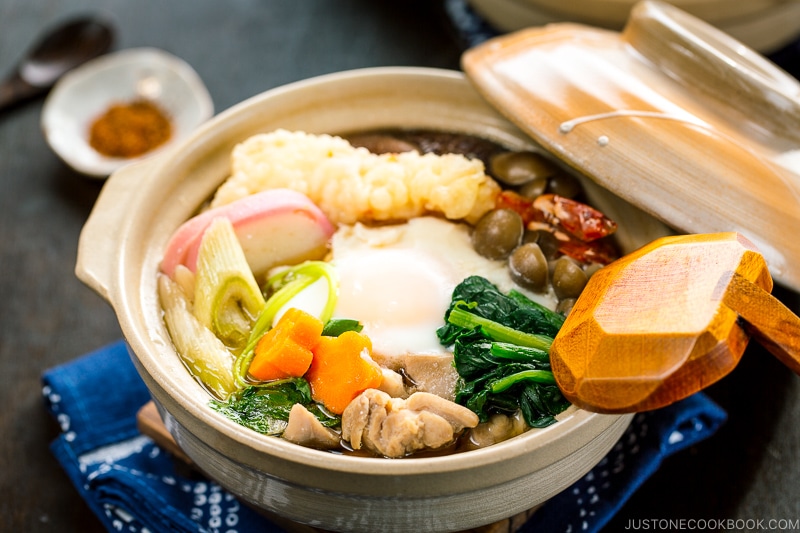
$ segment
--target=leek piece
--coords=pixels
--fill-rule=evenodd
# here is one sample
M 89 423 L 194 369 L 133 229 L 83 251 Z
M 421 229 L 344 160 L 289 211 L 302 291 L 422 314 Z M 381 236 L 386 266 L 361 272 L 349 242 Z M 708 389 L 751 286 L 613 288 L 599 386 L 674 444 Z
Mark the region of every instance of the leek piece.
M 338 276 L 336 270 L 329 263 L 322 261 L 306 261 L 296 266 L 282 271 L 267 280 L 267 286 L 278 290 L 268 301 L 268 307 L 274 309 L 273 317 L 286 303 L 304 289 L 321 278 L 325 278 L 328 288 L 328 294 L 326 303 L 319 317 L 324 324 L 330 320 L 334 311 L 338 298 Z M 277 298 L 278 292 L 282 292 L 285 287 L 298 280 L 304 280 L 303 284 L 299 284 L 290 290 L 284 292 L 285 296 Z
M 192 311 L 192 307 L 179 285 L 164 274 L 158 274 L 158 291 L 161 304 L 164 311 L 164 320 L 176 350 L 191 374 L 195 377 L 210 391 L 219 398 L 224 400 L 236 390 L 233 368 L 234 359 L 232 354 L 216 336 L 196 319 Z
M 280 310 L 299 293 L 322 277 L 326 279 L 328 286 L 328 295 L 326 303 L 319 318 L 325 323 L 329 321 L 333 313 L 338 297 L 338 277 L 335 270 L 330 264 L 323 261 L 307 261 L 294 267 L 282 271 L 267 279 L 267 286 L 276 291 L 270 296 L 250 332 L 249 338 L 243 350 L 236 359 L 234 366 L 234 372 L 235 378 L 240 386 L 248 385 L 246 377 L 258 341 L 272 326 L 275 317 Z
M 245 257 L 230 220 L 224 217 L 220 217 L 213 220 L 204 234 L 199 249 L 197 261 L 194 307 L 194 313 L 198 320 L 220 338 L 225 344 L 234 348 L 239 348 L 247 341 L 253 323 L 264 307 L 265 303 L 263 296 Z

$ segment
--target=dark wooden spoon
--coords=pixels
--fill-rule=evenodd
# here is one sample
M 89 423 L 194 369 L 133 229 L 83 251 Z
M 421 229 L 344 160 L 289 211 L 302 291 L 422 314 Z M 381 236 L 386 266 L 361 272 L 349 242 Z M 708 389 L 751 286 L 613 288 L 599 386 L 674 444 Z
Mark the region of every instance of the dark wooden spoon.
M 67 72 L 89 60 L 102 55 L 110 49 L 113 39 L 113 31 L 108 23 L 96 18 L 86 17 L 69 21 L 47 32 L 27 53 L 21 60 L 12 75 L 0 85 L 0 112 L 14 105 L 45 93 Z
M 736 366 L 751 336 L 796 373 L 800 374 L 800 319 L 770 294 L 773 283 L 765 261 L 753 244 L 736 232 L 662 238 L 615 262 L 593 275 L 568 317 L 551 348 L 551 363 L 556 379 L 566 398 L 576 405 L 593 412 L 612 413 L 638 412 L 665 406 L 688 396 L 719 380 Z

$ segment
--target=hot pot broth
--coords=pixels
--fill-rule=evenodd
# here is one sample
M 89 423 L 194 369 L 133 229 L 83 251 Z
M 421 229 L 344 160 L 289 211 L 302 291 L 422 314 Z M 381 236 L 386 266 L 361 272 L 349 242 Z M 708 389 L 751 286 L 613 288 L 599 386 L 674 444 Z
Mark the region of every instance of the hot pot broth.
M 617 256 L 610 237 L 616 225 L 585 204 L 581 184 L 536 153 L 510 151 L 495 142 L 465 134 L 431 131 L 383 130 L 333 137 L 281 132 L 247 140 L 234 150 L 232 174 L 198 215 L 179 228 L 168 245 L 158 282 L 168 330 L 188 370 L 211 392 L 210 407 L 256 431 L 332 452 L 384 457 L 413 457 L 464 451 L 500 442 L 535 427 L 547 427 L 567 406 L 550 373 L 547 347 L 593 270 Z M 413 207 L 395 201 L 405 188 L 427 190 Z M 373 194 L 366 204 L 346 193 L 370 187 Z M 296 141 L 304 148 L 282 153 Z

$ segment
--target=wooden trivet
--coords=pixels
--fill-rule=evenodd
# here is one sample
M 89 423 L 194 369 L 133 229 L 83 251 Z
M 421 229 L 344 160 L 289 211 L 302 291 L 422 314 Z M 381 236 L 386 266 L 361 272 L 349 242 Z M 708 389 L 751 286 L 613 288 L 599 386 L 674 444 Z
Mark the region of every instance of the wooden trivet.
M 150 401 L 137 412 L 137 425 L 142 434 L 146 435 L 152 439 L 162 448 L 187 465 L 199 470 L 188 456 L 181 449 L 166 428 L 154 403 Z M 536 509 L 531 509 L 507 519 L 483 526 L 465 531 L 460 533 L 516 533 L 527 521 Z M 290 521 L 277 515 L 257 509 L 259 513 L 265 514 L 269 519 L 290 533 L 326 533 L 322 530 Z

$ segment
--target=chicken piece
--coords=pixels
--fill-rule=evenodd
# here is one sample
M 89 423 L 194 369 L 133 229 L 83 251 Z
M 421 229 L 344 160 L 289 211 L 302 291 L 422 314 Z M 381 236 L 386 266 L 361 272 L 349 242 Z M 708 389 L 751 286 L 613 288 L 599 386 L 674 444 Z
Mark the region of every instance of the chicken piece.
M 478 417 L 474 412 L 467 408 L 433 394 L 424 392 L 416 392 L 407 399 L 405 404 L 405 408 L 416 412 L 429 412 L 434 413 L 447 421 L 452 427 L 454 432 L 459 432 L 468 427 L 473 427 L 477 425 L 479 421 Z
M 408 387 L 410 392 L 419 391 L 432 393 L 449 400 L 454 400 L 456 383 L 459 377 L 453 363 L 453 355 L 444 353 L 440 354 L 428 354 L 418 353 L 388 356 L 373 351 L 372 357 L 381 367 L 397 372 L 402 372 L 413 385 Z
M 500 413 L 492 415 L 489 420 L 470 429 L 467 441 L 467 449 L 474 449 L 486 447 L 509 439 L 525 432 L 528 428 L 520 410 L 510 416 Z
M 404 398 L 408 397 L 408 393 L 406 390 L 404 383 L 403 376 L 396 371 L 386 368 L 381 368 L 383 379 L 378 389 L 388 394 L 394 398 Z
M 355 449 L 365 448 L 387 457 L 398 458 L 423 449 L 435 449 L 446 445 L 453 441 L 464 428 L 473 427 L 478 424 L 478 417 L 469 409 L 429 393 L 419 392 L 413 394 L 407 399 L 392 398 L 384 392 L 374 389 L 368 389 L 351 402 L 342 414 L 342 436 Z
M 362 438 L 368 430 L 368 425 L 380 427 L 388 409 L 387 404 L 391 401 L 391 397 L 384 392 L 373 389 L 367 389 L 355 398 L 347 407 L 342 415 L 342 438 L 350 443 L 354 450 L 362 449 Z
M 449 400 L 455 400 L 455 388 L 458 378 L 458 374 L 453 364 L 453 354 L 409 354 L 404 357 L 403 367 L 406 374 L 415 386 L 415 390 L 431 393 Z
M 364 442 L 367 448 L 390 458 L 398 458 L 423 449 L 436 449 L 446 445 L 454 440 L 454 432 L 452 427 L 444 418 L 429 412 L 417 412 L 404 409 L 388 412 L 380 425 L 376 424 L 370 426 L 368 433 L 364 437 Z
M 287 426 L 283 433 L 282 437 L 289 441 L 302 446 L 326 450 L 340 448 L 340 437 L 335 431 L 322 425 L 322 423 L 301 404 L 295 404 L 291 409 Z

